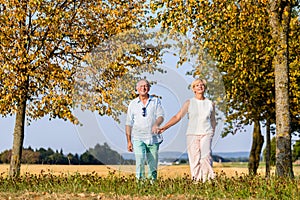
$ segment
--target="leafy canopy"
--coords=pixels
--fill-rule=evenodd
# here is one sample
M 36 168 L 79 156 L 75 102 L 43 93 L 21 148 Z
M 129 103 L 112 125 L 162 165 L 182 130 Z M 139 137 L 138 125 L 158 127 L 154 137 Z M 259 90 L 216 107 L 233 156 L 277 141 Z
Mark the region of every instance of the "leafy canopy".
M 26 101 L 27 105 L 26 114 L 29 119 L 38 119 L 49 114 L 50 119 L 58 117 L 75 123 L 79 123 L 71 110 L 79 103 L 83 105 L 87 104 L 86 99 L 78 100 L 78 91 L 88 88 L 81 85 L 80 80 L 92 80 L 87 78 L 79 79 L 83 71 L 89 67 L 94 69 L 95 79 L 100 83 L 92 82 L 92 90 L 98 92 L 95 99 L 97 103 L 93 110 L 99 110 L 100 114 L 112 114 L 111 109 L 121 109 L 118 107 L 109 107 L 112 103 L 111 94 L 112 88 L 117 88 L 116 79 L 134 73 L 133 69 L 140 66 L 142 62 L 147 63 L 154 62 L 153 66 L 144 69 L 154 71 L 159 50 L 155 48 L 137 47 L 130 54 L 127 49 L 117 59 L 110 62 L 106 59 L 106 64 L 98 66 L 93 63 L 88 62 L 90 55 L 102 44 L 107 43 L 112 37 L 137 28 L 143 23 L 145 12 L 144 1 L 129 1 L 111 0 L 107 1 L 97 0 L 93 1 L 85 0 L 0 0 L 0 78 L 0 114 L 4 116 L 15 114 L 22 102 Z

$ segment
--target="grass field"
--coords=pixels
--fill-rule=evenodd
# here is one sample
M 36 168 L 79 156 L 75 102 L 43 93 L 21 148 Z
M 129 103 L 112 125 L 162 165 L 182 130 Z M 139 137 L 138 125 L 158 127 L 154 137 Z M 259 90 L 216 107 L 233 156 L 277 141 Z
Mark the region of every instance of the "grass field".
M 264 164 L 258 169 L 259 176 L 247 176 L 248 172 L 247 163 L 214 163 L 214 170 L 217 175 L 214 181 L 210 182 L 194 184 L 191 180 L 189 174 L 189 165 L 159 166 L 159 177 L 158 181 L 154 183 L 146 182 L 137 182 L 134 176 L 135 166 L 117 166 L 95 165 L 29 165 L 23 164 L 21 168 L 21 177 L 16 179 L 9 179 L 7 176 L 9 169 L 9 165 L 5 164 L 0 165 L 0 200 L 19 200 L 32 199 L 39 200 L 70 199 L 74 200 L 117 199 L 165 200 L 176 199 L 184 200 L 193 199 L 281 199 L 299 199 L 300 193 L 300 165 L 294 167 L 295 180 L 285 179 L 279 179 L 274 176 L 266 179 L 264 175 L 265 171 Z M 273 168 L 270 174 L 274 174 Z
M 31 174 L 50 173 L 54 175 L 65 174 L 71 174 L 78 173 L 83 174 L 96 173 L 101 176 L 105 176 L 112 172 L 113 172 L 117 175 L 127 175 L 134 174 L 135 166 L 129 165 L 74 165 L 31 165 L 23 164 L 21 167 L 21 174 L 29 173 Z M 248 174 L 248 170 L 247 163 L 214 163 L 213 169 L 217 173 L 225 173 L 228 177 L 244 174 Z M 161 165 L 163 166 L 159 166 L 159 177 L 164 178 L 169 178 L 180 177 L 185 176 L 190 174 L 190 170 L 188 165 L 177 165 L 165 166 Z M 0 173 L 5 176 L 9 170 L 9 164 L 0 164 Z M 295 176 L 300 176 L 300 165 L 295 165 L 293 168 Z M 265 176 L 265 168 L 262 163 L 258 170 L 258 174 Z M 273 167 L 271 170 L 271 174 L 276 172 Z
M 113 172 L 117 175 L 128 175 L 133 174 L 135 170 L 135 166 L 129 165 L 121 165 L 123 166 L 115 165 L 110 165 L 112 166 L 106 165 L 31 165 L 23 164 L 21 167 L 21 174 L 29 173 L 32 174 L 38 174 L 42 172 L 45 173 L 50 173 L 54 175 L 58 175 L 62 173 L 66 174 L 81 173 L 81 174 L 96 173 L 101 176 L 105 176 L 112 172 Z M 163 166 L 159 166 L 159 176 L 163 178 L 171 178 L 189 175 L 190 174 L 190 170 L 188 165 L 177 165 L 165 166 L 161 165 Z M 233 164 L 228 163 L 224 164 L 214 163 L 214 170 L 216 173 L 225 172 L 226 175 L 231 176 L 238 174 L 247 174 L 248 172 L 247 163 Z M 9 168 L 9 164 L 2 164 L 0 167 L 0 174 L 7 175 Z M 264 169 L 260 167 L 259 172 L 260 174 L 264 174 Z

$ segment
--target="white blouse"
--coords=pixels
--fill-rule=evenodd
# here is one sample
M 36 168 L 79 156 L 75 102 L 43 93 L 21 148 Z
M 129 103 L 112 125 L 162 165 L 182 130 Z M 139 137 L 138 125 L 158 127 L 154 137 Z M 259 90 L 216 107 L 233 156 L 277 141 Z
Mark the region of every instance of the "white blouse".
M 213 105 L 212 101 L 206 98 L 203 100 L 199 100 L 194 97 L 190 99 L 190 101 L 188 111 L 188 117 L 189 121 L 188 122 L 188 126 L 186 134 L 189 135 L 196 135 L 213 134 L 213 129 L 211 123 L 211 115 L 213 111 Z

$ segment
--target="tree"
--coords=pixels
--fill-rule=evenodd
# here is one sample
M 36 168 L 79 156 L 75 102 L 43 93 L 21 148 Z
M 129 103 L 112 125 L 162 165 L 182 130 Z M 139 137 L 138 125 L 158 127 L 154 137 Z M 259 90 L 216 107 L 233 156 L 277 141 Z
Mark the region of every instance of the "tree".
M 53 155 L 55 152 L 50 148 L 47 149 L 47 150 L 43 148 L 41 148 L 38 150 L 35 151 L 40 153 L 39 162 L 41 164 L 50 164 L 49 161 L 49 156 Z
M 266 126 L 266 145 L 265 149 L 263 153 L 265 159 L 266 165 L 266 177 L 270 177 L 270 166 L 276 165 L 275 164 L 275 150 L 276 148 L 275 139 L 274 137 L 271 141 L 271 134 L 274 135 L 275 133 L 275 129 L 274 127 L 270 125 L 270 121 L 268 120 L 267 119 Z
M 292 161 L 300 160 L 300 140 L 297 140 L 295 144 L 293 146 L 293 153 L 292 156 L 293 154 Z
M 97 159 L 88 151 L 84 152 L 81 156 L 80 154 L 80 164 L 104 164 Z
M 299 16 L 299 9 L 298 10 L 294 9 L 292 13 L 292 16 L 290 24 L 289 39 L 289 75 L 290 73 L 289 80 L 289 86 L 290 92 L 289 90 L 290 99 L 289 97 L 290 105 L 291 125 L 291 129 L 293 133 L 295 136 L 299 136 L 300 130 L 300 112 L 299 114 L 300 106 L 299 102 L 300 96 L 300 89 L 299 91 L 300 83 L 300 70 L 299 72 L 300 64 L 300 42 L 299 44 L 300 39 L 300 35 L 298 34 L 300 30 L 300 20 L 298 16 Z M 298 2 L 298 6 L 299 8 L 299 3 Z
M 79 156 L 77 153 L 74 155 L 70 153 L 67 155 L 68 163 L 69 165 L 74 164 L 76 165 L 80 163 Z
M 110 165 L 115 164 L 113 165 L 118 165 L 122 163 L 124 163 L 124 159 L 122 157 L 118 152 L 111 149 L 107 143 L 102 144 L 104 145 L 96 144 L 94 148 L 90 148 L 89 151 L 90 154 L 94 156 L 94 158 L 99 160 L 101 163 Z
M 63 155 L 62 151 L 60 152 L 56 151 L 55 153 L 48 156 L 48 160 L 47 158 L 49 164 L 68 164 L 68 160 L 66 156 Z
M 276 137 L 274 137 L 271 139 L 270 146 L 270 155 L 269 160 L 270 158 L 270 166 L 275 166 L 276 164 Z M 266 152 L 267 154 L 267 149 L 265 148 L 263 152 L 263 153 L 265 160 L 267 157 Z
M 1 153 L 0 158 L 2 163 L 9 163 L 11 158 L 11 150 L 5 150 L 5 151 Z
M 203 73 L 203 68 L 210 67 L 207 61 L 203 59 L 203 54 L 208 54 L 215 63 L 222 76 L 226 93 L 226 108 L 225 112 L 226 116 L 227 128 L 223 136 L 225 136 L 229 133 L 234 134 L 240 130 L 246 125 L 254 123 L 255 127 L 260 126 L 260 121 L 267 118 L 274 119 L 274 102 L 270 97 L 274 96 L 272 73 L 271 61 L 273 54 L 269 51 L 270 39 L 268 20 L 264 17 L 267 12 L 265 4 L 261 3 L 242 2 L 218 0 L 220 1 L 191 1 L 186 4 L 174 1 L 168 4 L 165 12 L 159 17 L 166 22 L 170 22 L 172 28 L 185 33 L 189 27 L 194 37 L 195 45 L 202 47 L 203 51 L 198 55 L 199 63 L 195 72 L 199 73 Z M 252 175 L 256 173 L 260 157 L 263 142 L 260 129 L 254 129 L 259 131 L 253 134 L 252 152 L 253 154 L 249 160 L 249 171 Z
M 254 126 L 259 126 L 261 122 L 270 125 L 275 123 L 275 86 L 273 58 L 276 53 L 276 40 L 273 40 L 271 33 L 272 29 L 269 22 L 268 7 L 267 1 L 234 1 L 216 0 L 214 1 L 177 1 L 159 2 L 153 3 L 152 8 L 157 12 L 157 17 L 152 24 L 156 22 L 161 22 L 161 26 L 165 29 L 171 29 L 169 33 L 178 32 L 192 35 L 194 44 L 202 48 L 198 57 L 199 63 L 195 72 L 202 73 L 205 66 L 210 67 L 204 59 L 203 55 L 208 54 L 215 63 L 222 76 L 224 82 L 226 93 L 226 115 L 227 129 L 223 135 L 230 133 L 234 134 L 243 129 L 244 125 L 252 124 L 254 121 Z M 260 152 L 262 149 L 261 132 L 257 133 L 253 133 L 253 139 L 251 153 Z M 249 160 L 249 171 L 252 175 L 256 173 L 259 161 L 259 156 L 251 155 L 253 159 Z M 298 80 L 299 75 L 295 67 L 293 76 Z M 299 107 L 297 106 L 291 108 L 294 112 L 298 113 Z M 186 55 L 180 60 L 187 60 Z M 299 96 L 295 95 L 295 99 L 299 100 Z M 298 44 L 298 40 L 293 41 Z M 299 61 L 294 61 L 298 65 Z M 299 86 L 299 82 L 294 86 Z
M 39 161 L 39 156 L 40 156 L 39 152 L 36 152 L 29 147 L 29 148 L 26 149 L 26 148 L 22 150 L 22 156 L 21 163 L 32 164 L 37 164 Z
M 276 53 L 273 60 L 273 64 L 275 69 L 275 81 L 276 115 L 276 175 L 284 177 L 293 177 L 292 159 L 291 146 L 291 119 L 289 101 L 289 38 L 290 24 L 292 8 L 292 1 L 272 0 L 270 2 L 270 25 L 272 28 L 272 37 L 275 42 L 275 47 Z
M 100 115 L 110 115 L 117 121 L 119 121 L 118 117 L 121 113 L 125 113 L 130 100 L 136 97 L 135 90 L 136 83 L 145 72 L 150 73 L 154 73 L 155 71 L 164 72 L 157 65 L 162 62 L 161 58 L 162 54 L 161 52 L 164 46 L 160 46 L 149 43 L 154 36 L 152 33 L 147 33 L 147 29 L 143 31 L 141 27 L 139 30 L 135 29 L 125 31 L 104 41 L 100 44 L 88 55 L 86 59 L 88 67 L 83 67 L 77 70 L 76 75 L 76 84 L 73 98 L 75 102 L 78 100 L 82 110 L 88 109 L 92 111 L 98 111 Z
M 250 153 L 248 166 L 249 170 L 249 174 L 253 175 L 257 174 L 257 170 L 259 166 L 260 157 L 261 153 L 262 146 L 264 141 L 262 134 L 261 136 L 260 124 L 258 120 L 254 123 L 253 140 L 255 140 L 256 141 L 252 143 L 252 147 Z
M 138 27 L 141 23 L 145 12 L 143 6 L 144 1 L 126 1 L 110 0 L 106 1 L 98 0 L 93 1 L 85 0 L 16 0 L 10 1 L 0 0 L 0 36 L 1 42 L 0 47 L 0 112 L 1 116 L 16 115 L 14 136 L 9 174 L 12 177 L 18 176 L 20 172 L 22 150 L 24 135 L 25 118 L 29 122 L 48 115 L 50 119 L 57 117 L 77 124 L 78 122 L 72 111 L 77 103 L 85 104 L 85 98 L 80 101 L 74 99 L 77 82 L 76 78 L 82 69 L 90 65 L 86 60 L 89 54 L 101 43 L 107 39 L 124 31 Z M 112 81 L 131 71 L 122 69 L 125 65 L 119 66 L 115 63 L 106 68 L 104 75 L 114 74 L 103 81 L 105 84 L 98 88 L 98 103 L 96 109 L 103 115 L 112 115 L 111 108 L 107 105 L 111 104 L 111 99 L 104 87 L 111 82 L 111 87 L 119 87 Z M 134 52 L 141 57 L 156 57 L 150 52 L 146 56 L 141 49 Z M 131 69 L 137 67 L 139 63 L 128 62 L 126 66 L 130 66 Z M 128 55 L 124 60 L 131 59 Z
M 23 152 L 22 154 L 21 163 L 31 164 L 35 164 L 39 163 L 39 159 L 40 153 L 35 151 L 29 147 L 30 148 L 23 148 L 22 151 Z M 6 150 L 0 154 L 0 162 L 3 163 L 9 163 L 11 162 L 11 158 L 12 150 L 10 149 L 11 150 Z

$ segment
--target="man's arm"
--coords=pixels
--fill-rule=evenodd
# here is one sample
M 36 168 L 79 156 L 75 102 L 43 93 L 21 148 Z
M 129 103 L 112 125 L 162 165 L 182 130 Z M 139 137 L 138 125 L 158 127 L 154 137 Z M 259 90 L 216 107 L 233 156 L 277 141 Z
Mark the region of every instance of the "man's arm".
M 159 130 L 158 129 L 160 125 L 161 125 L 164 120 L 165 119 L 161 116 L 159 116 L 156 120 L 153 126 L 152 127 L 152 132 L 154 133 L 158 133 Z
M 127 144 L 127 148 L 129 152 L 133 152 L 133 147 L 132 143 L 131 138 L 132 127 L 128 125 L 126 125 L 126 134 Z
M 157 102 L 156 100 L 156 110 L 155 112 L 156 118 L 155 122 L 152 127 L 152 133 L 153 133 L 157 134 L 159 130 L 159 126 L 161 125 L 164 120 L 164 110 L 162 106 L 161 102 L 159 98 L 156 98 Z

